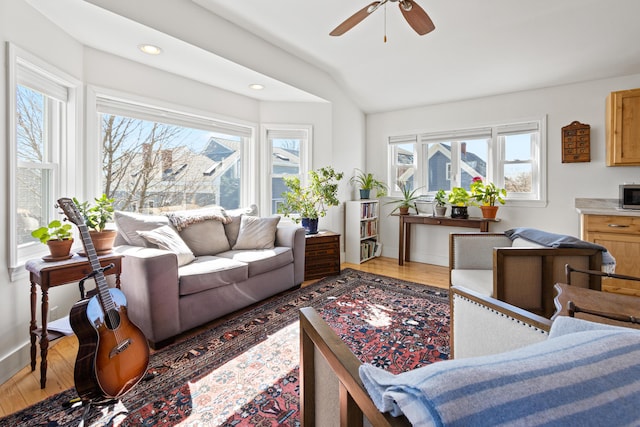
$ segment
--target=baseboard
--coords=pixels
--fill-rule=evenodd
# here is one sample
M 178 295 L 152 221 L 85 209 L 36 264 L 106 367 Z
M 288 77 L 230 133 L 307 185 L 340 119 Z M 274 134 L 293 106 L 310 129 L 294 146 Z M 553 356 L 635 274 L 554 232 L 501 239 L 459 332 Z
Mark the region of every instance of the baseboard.
M 0 384 L 4 383 L 25 367 L 30 364 L 30 344 L 27 340 L 25 344 L 11 352 L 10 352 L 0 360 Z

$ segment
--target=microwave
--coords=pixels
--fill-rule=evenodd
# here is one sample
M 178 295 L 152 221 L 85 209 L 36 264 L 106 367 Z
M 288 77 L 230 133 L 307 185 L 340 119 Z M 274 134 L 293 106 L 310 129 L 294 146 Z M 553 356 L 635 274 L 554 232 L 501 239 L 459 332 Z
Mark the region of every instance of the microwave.
M 635 209 L 640 210 L 640 184 L 624 184 L 619 186 L 619 207 L 623 209 Z

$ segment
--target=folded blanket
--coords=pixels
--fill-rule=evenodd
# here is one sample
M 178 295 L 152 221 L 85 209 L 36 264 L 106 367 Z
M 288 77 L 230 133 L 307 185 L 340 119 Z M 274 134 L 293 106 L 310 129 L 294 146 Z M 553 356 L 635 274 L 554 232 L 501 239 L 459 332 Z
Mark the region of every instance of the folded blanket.
M 567 334 L 509 352 L 489 356 L 443 361 L 397 375 L 392 374 L 368 364 L 360 365 L 360 376 L 369 394 L 379 410 L 396 416 L 404 414 L 414 426 L 516 426 L 552 425 L 556 426 L 579 425 L 590 426 L 603 425 L 610 426 L 637 425 L 639 420 L 638 409 L 640 402 L 640 333 L 631 329 L 623 330 L 594 330 Z
M 183 211 L 177 211 L 165 213 L 172 225 L 180 232 L 191 225 L 209 220 L 215 220 L 220 221 L 224 224 L 228 224 L 232 222 L 232 219 L 222 207 L 214 206 L 216 207 L 209 207 L 198 209 Z
M 520 227 L 505 231 L 505 235 L 511 239 L 522 238 L 529 241 L 546 247 L 563 248 L 578 248 L 597 249 L 602 251 L 602 258 L 603 270 L 609 273 L 615 273 L 615 260 L 605 247 L 591 242 L 584 241 L 572 236 L 551 233 L 536 229 Z

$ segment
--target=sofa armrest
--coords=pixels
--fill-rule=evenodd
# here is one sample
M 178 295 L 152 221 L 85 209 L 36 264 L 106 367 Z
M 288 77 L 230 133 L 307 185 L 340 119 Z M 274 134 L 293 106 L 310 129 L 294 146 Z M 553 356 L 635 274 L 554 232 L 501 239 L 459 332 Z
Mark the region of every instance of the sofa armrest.
M 395 418 L 377 409 L 360 379 L 359 372 L 360 361 L 314 309 L 308 307 L 300 309 L 300 344 L 301 348 L 300 375 L 301 383 L 300 392 L 301 424 L 305 426 L 326 426 L 359 427 L 363 426 L 363 415 L 367 418 L 371 425 L 383 427 L 400 426 L 410 426 L 409 422 L 404 416 Z
M 299 226 L 287 225 L 278 225 L 276 232 L 275 246 L 289 247 L 292 248 L 294 259 L 294 281 L 297 286 L 304 281 L 305 257 L 305 247 L 306 243 L 305 234 L 305 229 Z
M 142 330 L 146 337 L 153 345 L 176 335 L 180 332 L 178 275 L 177 255 L 165 250 L 124 245 L 115 248 L 116 253 L 124 255 L 121 278 L 121 288 L 127 298 L 128 314 L 130 319 Z
M 547 338 L 551 324 L 550 320 L 491 297 L 486 296 L 462 287 L 454 286 L 450 288 L 451 324 L 451 358 L 458 358 L 480 356 L 498 353 L 511 350 L 541 341 Z

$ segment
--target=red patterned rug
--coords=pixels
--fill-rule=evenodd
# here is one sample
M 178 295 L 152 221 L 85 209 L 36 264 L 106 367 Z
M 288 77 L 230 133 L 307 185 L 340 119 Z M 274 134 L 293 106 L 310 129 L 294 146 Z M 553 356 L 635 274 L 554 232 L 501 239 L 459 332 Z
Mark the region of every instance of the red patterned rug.
M 299 349 L 298 308 L 313 306 L 363 362 L 368 362 L 397 373 L 449 358 L 449 305 L 446 291 L 387 277 L 346 269 L 341 274 L 272 299 L 203 333 L 168 347 L 152 355 L 148 376 L 115 405 L 91 408 L 84 424 L 94 426 L 262 426 L 299 426 L 299 388 L 298 375 Z M 78 426 L 83 408 L 66 407 L 65 403 L 76 396 L 73 388 L 0 420 L 0 425 Z

